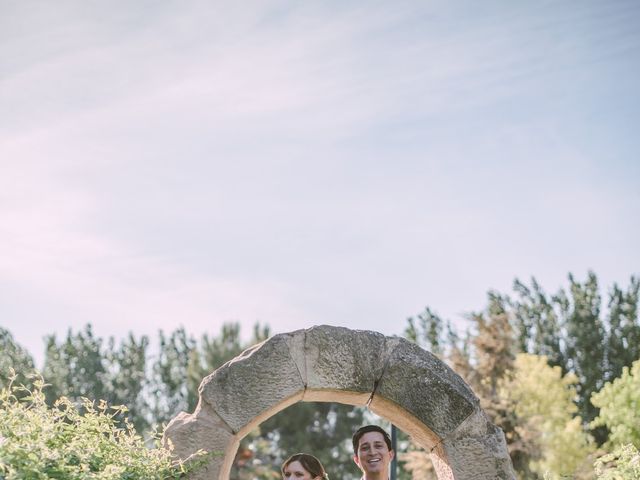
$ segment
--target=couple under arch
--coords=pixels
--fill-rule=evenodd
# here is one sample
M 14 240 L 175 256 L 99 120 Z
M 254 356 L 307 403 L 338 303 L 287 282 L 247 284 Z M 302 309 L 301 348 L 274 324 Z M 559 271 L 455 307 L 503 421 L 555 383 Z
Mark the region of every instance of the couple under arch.
M 389 435 L 385 430 L 376 425 L 367 425 L 358 429 L 353 435 L 352 440 L 354 454 L 353 459 L 363 473 L 362 480 L 389 480 L 389 466 L 395 455 Z M 282 475 L 284 480 L 328 480 L 328 476 L 321 462 L 313 455 L 306 453 L 298 453 L 288 458 L 282 465 Z

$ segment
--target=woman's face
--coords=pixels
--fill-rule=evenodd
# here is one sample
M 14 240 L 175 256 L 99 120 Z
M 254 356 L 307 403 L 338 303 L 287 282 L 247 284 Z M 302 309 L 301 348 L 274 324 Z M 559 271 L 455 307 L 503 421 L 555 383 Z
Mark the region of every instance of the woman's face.
M 283 470 L 284 474 L 284 479 L 289 480 L 314 480 L 310 473 L 305 469 L 299 461 L 294 461 L 285 466 Z

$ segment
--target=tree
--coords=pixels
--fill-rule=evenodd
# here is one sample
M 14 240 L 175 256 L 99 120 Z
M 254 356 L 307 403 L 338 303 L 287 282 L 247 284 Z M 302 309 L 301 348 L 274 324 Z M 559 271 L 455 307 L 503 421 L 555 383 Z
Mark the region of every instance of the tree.
M 526 285 L 516 278 L 513 288 L 517 295 L 517 299 L 509 299 L 509 305 L 513 315 L 513 321 L 517 336 L 517 347 L 518 351 L 547 357 L 550 364 L 554 366 L 559 364 L 563 369 L 567 366 L 562 347 L 562 326 L 557 309 L 557 305 L 553 298 L 549 298 L 538 283 L 535 278 L 531 278 L 531 288 Z
M 427 349 L 440 351 L 442 356 L 471 386 L 494 423 L 504 431 L 514 466 L 523 478 L 535 477 L 537 473 L 531 469 L 544 463 L 545 444 L 556 440 L 539 440 L 540 431 L 529 421 L 521 417 L 514 398 L 496 394 L 497 384 L 513 382 L 514 354 L 520 352 L 544 356 L 550 366 L 561 368 L 552 371 L 577 381 L 571 387 L 578 410 L 572 414 L 575 418 L 553 437 L 562 445 L 564 438 L 573 438 L 573 446 L 585 447 L 578 440 L 586 427 L 598 414 L 599 403 L 591 403 L 592 395 L 640 356 L 640 323 L 638 319 L 638 301 L 640 281 L 634 276 L 626 290 L 614 284 L 609 293 L 607 314 L 603 315 L 602 300 L 596 275 L 591 271 L 582 283 L 569 274 L 569 289 L 561 289 L 554 295 L 547 294 L 533 277 L 529 286 L 516 279 L 514 283 L 514 297 L 490 291 L 488 305 L 482 312 L 469 315 L 472 325 L 464 337 L 450 327 L 445 338 L 442 331 L 443 322 L 427 307 L 424 313 L 409 319 L 405 335 Z M 599 445 L 606 441 L 608 424 L 604 421 L 591 423 L 592 434 Z M 550 466 L 555 460 L 550 457 L 547 462 Z
M 581 283 L 569 274 L 569 290 L 560 289 L 555 295 L 547 296 L 534 278 L 529 288 L 517 279 L 514 284 L 516 299 L 510 299 L 510 307 L 513 314 L 519 349 L 524 352 L 547 356 L 550 364 L 562 366 L 563 373 L 574 372 L 578 379 L 577 389 L 579 413 L 585 422 L 591 421 L 598 414 L 597 409 L 590 401 L 591 395 L 600 389 L 605 382 L 619 376 L 624 366 L 630 366 L 633 361 L 640 356 L 640 324 L 638 320 L 638 295 L 640 288 L 640 281 L 632 276 L 626 292 L 615 283 L 609 293 L 607 315 L 602 316 L 602 301 L 596 276 L 593 272 L 589 272 L 587 280 Z M 599 427 L 594 433 L 600 445 L 606 438 L 607 432 Z
M 578 379 L 577 389 L 578 397 L 577 403 L 581 417 L 586 421 L 591 421 L 597 414 L 597 410 L 589 400 L 592 394 L 600 389 L 604 383 L 605 373 L 605 330 L 600 315 L 601 299 L 598 289 L 597 278 L 593 272 L 589 272 L 588 279 L 583 283 L 576 281 L 573 276 L 569 274 L 571 298 L 561 295 L 559 299 L 565 319 L 565 325 L 566 335 L 564 339 L 566 346 L 567 370 L 575 373 Z
M 623 367 L 621 376 L 612 382 L 608 382 L 600 391 L 593 394 L 591 400 L 594 406 L 600 409 L 599 414 L 591 423 L 591 427 L 606 427 L 610 432 L 608 441 L 609 445 L 617 445 L 632 444 L 640 449 L 640 360 L 636 360 L 632 365 L 631 369 Z
M 162 424 L 167 422 L 181 411 L 189 411 L 189 405 L 195 404 L 197 397 L 195 392 L 188 387 L 189 372 L 194 370 L 197 363 L 197 356 L 196 343 L 192 336 L 187 335 L 186 330 L 182 327 L 173 332 L 167 337 L 163 331 L 159 331 L 159 353 L 152 367 L 152 375 L 150 391 L 152 397 L 151 416 L 155 424 Z
M 500 387 L 500 396 L 513 406 L 518 420 L 517 430 L 522 438 L 527 437 L 529 443 L 535 445 L 536 455 L 531 457 L 529 466 L 530 470 L 541 478 L 546 472 L 548 479 L 578 478 L 581 470 L 586 469 L 585 460 L 594 450 L 593 439 L 584 431 L 581 418 L 576 416 L 577 408 L 574 402 L 577 379 L 571 372 L 563 377 L 561 367 L 549 367 L 547 357 L 528 354 L 517 354 L 515 361 L 513 374 L 502 381 Z
M 54 334 L 46 338 L 47 346 L 43 376 L 50 385 L 45 391 L 50 405 L 59 397 L 64 396 L 79 405 L 83 402 L 83 398 L 104 400 L 113 405 L 127 405 L 126 415 L 139 431 L 143 432 L 149 425 L 149 418 L 147 399 L 143 393 L 147 387 L 146 356 L 149 339 L 144 335 L 138 340 L 131 334 L 117 346 L 113 337 L 109 338 L 106 343 L 103 339 L 94 336 L 92 326 L 88 324 L 77 334 L 69 330 L 64 342 L 58 344 Z
M 407 320 L 408 325 L 405 330 L 404 335 L 407 339 L 422 346 L 434 354 L 440 357 L 444 354 L 445 347 L 443 337 L 443 323 L 441 318 L 433 312 L 430 308 L 426 307 L 424 311 L 416 316 L 416 318 L 410 316 Z
M 50 386 L 47 390 L 47 398 L 50 404 L 63 395 L 73 400 L 80 401 L 82 397 L 96 399 L 102 399 L 106 398 L 105 366 L 103 362 L 102 339 L 94 337 L 91 325 L 87 324 L 84 329 L 75 335 L 69 329 L 66 339 L 62 344 L 58 345 L 54 334 L 46 338 L 46 350 L 43 374 Z
M 0 327 L 0 388 L 5 388 L 9 385 L 10 371 L 12 369 L 16 372 L 18 384 L 28 384 L 28 375 L 34 371 L 34 363 L 32 357 L 25 349 L 15 342 L 10 332 Z
M 609 312 L 608 318 L 607 359 L 607 368 L 605 380 L 610 381 L 620 376 L 624 367 L 627 366 L 640 357 L 640 325 L 638 321 L 638 300 L 640 288 L 640 279 L 632 277 L 627 292 L 623 291 L 618 285 L 614 284 L 609 296 L 608 308 Z
M 147 387 L 146 366 L 147 349 L 149 344 L 148 336 L 142 336 L 138 341 L 131 332 L 126 339 L 120 342 L 119 346 L 115 347 L 115 341 L 112 336 L 108 342 L 108 348 L 104 355 L 104 360 L 106 364 L 105 381 L 106 401 L 112 405 L 126 405 L 128 417 L 140 434 L 149 427 L 148 410 L 148 402 L 144 395 L 145 388 Z
M 506 307 L 505 298 L 498 293 L 490 292 L 488 296 L 489 303 L 485 312 L 472 314 L 471 318 L 475 325 L 476 333 L 472 339 L 474 372 L 473 378 L 469 380 L 477 394 L 489 404 L 496 398 L 498 383 L 504 377 L 506 373 L 512 371 L 515 352 L 515 343 L 513 330 Z

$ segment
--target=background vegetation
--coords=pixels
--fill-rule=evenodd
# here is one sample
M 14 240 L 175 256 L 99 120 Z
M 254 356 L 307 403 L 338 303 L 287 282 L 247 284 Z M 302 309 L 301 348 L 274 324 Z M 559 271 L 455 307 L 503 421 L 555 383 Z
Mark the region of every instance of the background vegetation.
M 521 479 L 589 479 L 640 478 L 640 324 L 638 317 L 639 280 L 632 277 L 625 289 L 614 283 L 603 297 L 595 274 L 590 273 L 584 282 L 568 277 L 568 287 L 550 295 L 533 278 L 528 284 L 515 280 L 512 293 L 489 292 L 485 308 L 468 316 L 465 330 L 459 331 L 429 308 L 408 320 L 404 336 L 443 358 L 471 385 L 494 422 L 504 430 L 514 465 Z M 27 376 L 35 369 L 31 355 L 14 342 L 10 332 L 0 328 L 0 383 L 3 393 L 1 410 L 0 471 L 7 478 L 73 478 L 56 476 L 39 463 L 40 476 L 7 474 L 27 467 L 16 452 L 29 456 L 29 447 L 10 434 L 19 416 L 37 412 L 42 419 L 52 419 L 66 411 L 65 424 L 75 425 L 76 435 L 83 435 L 88 423 L 102 421 L 108 437 L 127 436 L 126 448 L 139 448 L 142 438 L 183 410 L 192 412 L 197 398 L 197 387 L 202 378 L 250 345 L 270 336 L 267 325 L 256 324 L 250 342 L 242 342 L 239 324 L 229 323 L 216 335 L 196 339 L 182 328 L 169 333 L 159 332 L 153 348 L 151 338 L 130 336 L 119 342 L 94 336 L 90 323 L 80 332 L 69 331 L 64 339 L 48 336 L 42 375 L 49 386 L 44 389 Z M 360 478 L 351 458 L 350 433 L 370 417 L 367 411 L 333 403 L 298 403 L 266 421 L 243 441 L 234 464 L 232 479 L 279 478 L 278 469 L 283 457 L 298 451 L 312 451 L 322 459 L 332 479 Z M 401 435 L 401 479 L 435 479 L 426 454 Z M 169 478 L 182 474 L 154 449 L 150 450 L 160 477 L 133 476 L 116 478 Z M 100 461 L 116 466 L 117 449 Z M 63 457 L 69 457 L 62 446 L 53 441 L 51 449 Z M 29 390 L 9 389 L 10 385 L 24 384 Z M 126 409 L 108 410 L 107 405 L 126 405 Z M 53 429 L 36 422 L 32 427 Z M 113 478 L 106 475 L 86 478 Z

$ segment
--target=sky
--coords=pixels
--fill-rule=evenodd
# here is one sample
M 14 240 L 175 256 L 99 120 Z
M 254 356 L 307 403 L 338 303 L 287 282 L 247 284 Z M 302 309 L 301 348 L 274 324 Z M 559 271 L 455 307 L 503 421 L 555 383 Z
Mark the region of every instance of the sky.
M 536 278 L 549 293 L 566 286 L 569 271 L 581 280 L 594 270 L 605 292 L 615 281 L 623 286 L 640 271 L 640 133 L 640 3 L 634 0 L 536 1 L 323 1 L 74 1 L 0 0 L 0 324 L 42 364 L 46 334 L 62 336 L 91 322 L 97 335 L 121 337 L 130 331 L 151 336 L 183 326 L 194 335 L 218 333 L 223 322 L 239 321 L 248 337 L 255 321 L 269 325 L 275 334 L 324 323 L 401 335 L 407 318 L 428 307 L 463 328 L 465 314 L 483 309 L 489 289 L 509 293 L 514 279 Z

